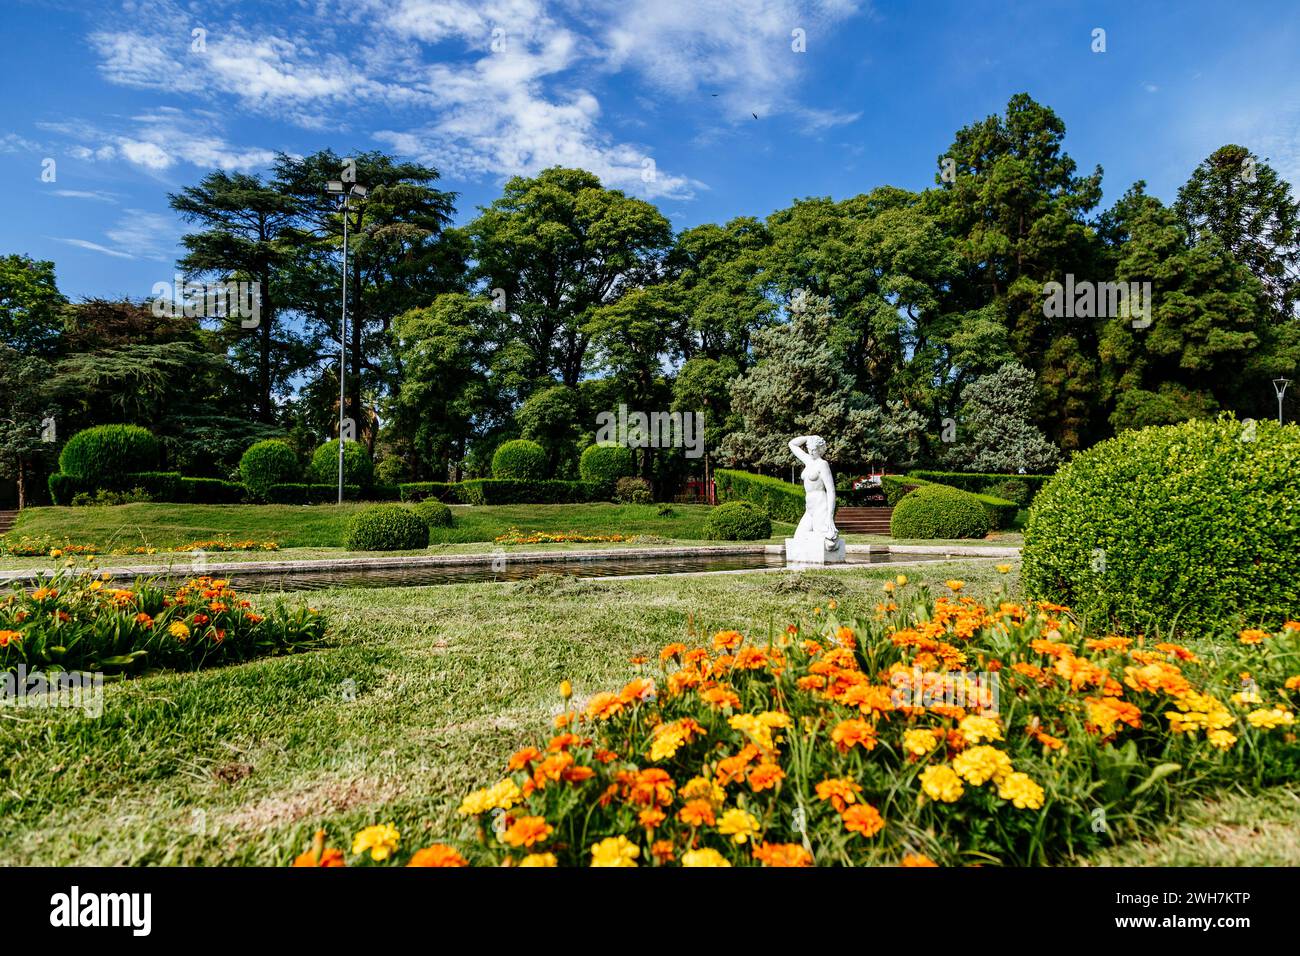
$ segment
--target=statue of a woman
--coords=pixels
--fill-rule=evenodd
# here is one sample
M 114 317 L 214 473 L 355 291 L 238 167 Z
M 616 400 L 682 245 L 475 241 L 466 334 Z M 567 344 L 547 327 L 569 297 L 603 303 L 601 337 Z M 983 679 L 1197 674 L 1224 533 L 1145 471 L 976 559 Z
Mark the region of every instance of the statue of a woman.
M 802 436 L 789 441 L 789 449 L 804 465 L 802 476 L 805 493 L 805 511 L 795 532 L 796 537 L 816 535 L 824 539 L 826 551 L 835 551 L 839 547 L 838 532 L 834 522 L 836 499 L 834 481 L 829 464 L 823 457 L 827 445 L 820 436 Z

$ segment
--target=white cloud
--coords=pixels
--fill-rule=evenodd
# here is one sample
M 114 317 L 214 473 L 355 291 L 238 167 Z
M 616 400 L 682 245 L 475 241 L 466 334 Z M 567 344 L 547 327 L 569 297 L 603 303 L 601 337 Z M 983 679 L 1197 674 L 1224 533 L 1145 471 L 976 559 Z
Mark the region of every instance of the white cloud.
M 153 260 L 167 262 L 173 261 L 178 233 L 176 221 L 172 218 L 161 214 L 131 209 L 125 211 L 114 226 L 106 230 L 104 234 L 107 244 L 79 238 L 52 237 L 56 241 L 117 258 Z
M 82 239 L 54 237 L 56 241 L 77 247 L 115 257 L 122 258 L 131 259 L 135 257 L 119 250 L 109 248 L 97 243 Z
M 115 194 L 104 191 L 96 190 L 57 189 L 53 191 L 53 195 L 63 198 L 83 199 L 111 203 L 118 203 Z

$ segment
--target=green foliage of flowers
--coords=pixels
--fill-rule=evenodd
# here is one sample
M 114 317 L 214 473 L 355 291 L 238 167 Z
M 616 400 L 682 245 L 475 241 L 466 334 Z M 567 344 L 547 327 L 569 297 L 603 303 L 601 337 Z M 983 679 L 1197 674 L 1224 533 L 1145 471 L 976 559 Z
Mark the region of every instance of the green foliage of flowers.
M 367 508 L 357 513 L 349 522 L 345 544 L 346 549 L 352 551 L 388 551 L 424 549 L 428 547 L 430 527 L 423 518 L 405 506 L 394 504 L 385 504 Z
M 77 433 L 67 442 L 59 456 L 60 471 L 77 478 L 91 479 L 110 484 L 130 473 L 151 471 L 158 466 L 162 449 L 158 441 L 147 429 L 135 425 L 113 424 L 93 427 Z
M 242 481 L 250 496 L 259 501 L 267 501 L 267 491 L 272 485 L 295 482 L 301 474 L 301 467 L 296 454 L 286 442 L 272 439 L 257 442 L 248 448 L 240 459 L 239 470 Z
M 1026 529 L 1023 574 L 1028 594 L 1074 606 L 1081 612 L 1128 629 L 1143 629 L 1155 620 L 1177 619 L 1177 627 L 1195 630 L 1228 621 L 1249 624 L 1280 622 L 1300 601 L 1300 427 L 1269 422 L 1241 422 L 1225 415 L 1217 420 L 1193 420 L 1174 425 L 1125 432 L 1074 457 L 1034 500 Z
M 769 538 L 772 533 L 772 525 L 770 517 L 758 506 L 748 501 L 732 501 L 717 506 L 710 514 L 706 522 L 705 537 L 711 540 L 757 540 Z
M 932 538 L 981 538 L 988 534 L 993 525 L 985 506 L 977 495 L 944 485 L 925 484 L 903 497 L 894 508 L 891 518 L 890 531 L 894 537 L 919 539 Z
M 156 580 L 138 581 L 129 588 L 119 588 L 91 570 L 66 568 L 48 577 L 42 577 L 31 592 L 18 585 L 0 603 L 0 674 L 21 665 L 28 670 L 122 673 L 151 668 L 188 669 L 302 649 L 320 642 L 326 622 L 313 610 L 279 604 L 260 614 L 225 581 L 204 577 L 193 579 L 172 591 Z

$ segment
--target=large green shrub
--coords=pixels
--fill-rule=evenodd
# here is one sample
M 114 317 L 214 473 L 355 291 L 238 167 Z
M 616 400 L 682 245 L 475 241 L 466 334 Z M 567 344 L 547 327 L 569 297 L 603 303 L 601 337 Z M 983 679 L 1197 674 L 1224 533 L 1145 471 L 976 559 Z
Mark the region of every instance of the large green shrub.
M 1300 427 L 1266 422 L 1244 423 L 1225 417 L 1125 432 L 1074 457 L 1034 500 L 1026 530 L 1022 579 L 1029 596 L 1065 604 L 1106 624 L 1132 630 L 1171 625 L 1192 630 L 1230 622 L 1271 625 L 1300 615 Z
M 425 499 L 410 506 L 411 510 L 421 518 L 431 530 L 436 527 L 451 527 L 453 523 L 453 514 L 448 506 L 434 499 Z
M 989 494 L 971 492 L 966 489 L 960 490 L 966 490 L 982 504 L 988 516 L 990 529 L 1003 530 L 1014 526 L 1020 507 L 1015 501 Z M 947 487 L 955 487 L 945 482 L 934 482 L 917 476 L 919 472 L 913 472 L 906 476 L 883 476 L 881 485 L 888 504 L 894 507 L 917 488 L 938 484 Z M 931 472 L 930 474 L 960 474 Z
M 514 439 L 503 443 L 495 450 L 492 460 L 492 477 L 499 480 L 539 481 L 547 478 L 547 458 L 545 450 L 538 443 L 524 439 Z
M 891 535 L 900 538 L 935 539 L 980 538 L 986 536 L 992 526 L 989 512 L 976 495 L 948 486 L 936 484 L 925 484 L 903 497 L 894 508 L 891 519 Z
M 583 451 L 579 461 L 579 472 L 582 480 L 597 485 L 600 489 L 600 494 L 607 497 L 613 494 L 616 483 L 619 478 L 632 476 L 635 472 L 635 458 L 631 449 L 622 445 L 597 445 L 590 446 Z
M 1027 506 L 1050 479 L 1050 475 L 993 473 L 958 472 L 916 469 L 907 473 L 907 478 L 949 485 L 974 493 L 987 494 L 1014 501 L 1018 505 Z
M 345 543 L 346 549 L 354 551 L 382 551 L 415 550 L 427 548 L 429 543 L 429 527 L 425 520 L 406 507 L 395 504 L 382 504 L 360 510 L 349 522 Z
M 373 482 L 373 463 L 366 445 L 353 441 L 347 441 L 344 447 L 344 485 L 355 485 L 367 490 Z M 307 475 L 308 482 L 318 484 L 332 484 L 337 488 L 339 451 L 338 439 L 327 441 L 314 451 Z
M 718 469 L 713 473 L 718 500 L 723 503 L 731 501 L 747 501 L 762 508 L 771 519 L 798 524 L 805 510 L 805 499 L 803 487 L 780 479 L 746 472 L 726 469 Z
M 296 482 L 300 476 L 301 469 L 297 454 L 286 442 L 274 438 L 257 442 L 248 448 L 240 459 L 239 471 L 242 482 L 249 495 L 256 501 L 266 501 L 267 490 L 273 485 Z
M 153 434 L 140 426 L 116 424 L 92 427 L 76 433 L 65 445 L 59 457 L 60 472 L 76 478 L 99 482 L 102 487 L 118 487 L 126 474 L 154 471 L 160 460 L 160 444 Z
M 771 537 L 772 531 L 771 519 L 763 509 L 748 501 L 731 501 L 715 507 L 706 518 L 705 535 L 708 540 L 759 540 Z
M 654 501 L 652 486 L 646 479 L 638 477 L 623 477 L 616 482 L 615 493 L 615 499 L 618 503 L 633 504 L 650 504 Z

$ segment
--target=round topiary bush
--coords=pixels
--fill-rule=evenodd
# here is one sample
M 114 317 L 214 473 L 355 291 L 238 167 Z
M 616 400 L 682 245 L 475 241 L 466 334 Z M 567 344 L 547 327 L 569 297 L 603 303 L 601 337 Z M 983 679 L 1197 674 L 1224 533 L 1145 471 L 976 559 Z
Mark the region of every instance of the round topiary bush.
M 1128 431 L 1075 456 L 1039 493 L 1030 509 L 1023 552 L 1022 581 L 1027 595 L 1067 605 L 1104 625 L 1134 631 L 1155 627 L 1194 630 L 1241 624 L 1272 626 L 1300 613 L 1300 427 L 1266 422 L 1242 422 L 1226 417 Z
M 369 488 L 373 482 L 373 463 L 366 445 L 352 440 L 344 444 L 344 482 L 348 485 L 356 485 L 363 489 Z M 314 451 L 308 471 L 309 481 L 316 484 L 336 485 L 338 480 L 338 462 L 339 452 L 338 439 L 327 441 Z
M 492 474 L 495 479 L 533 481 L 544 480 L 547 476 L 547 457 L 544 449 L 537 443 L 523 438 L 503 442 L 495 451 L 492 458 Z
M 427 548 L 429 544 L 429 526 L 423 518 L 410 509 L 394 504 L 368 507 L 358 512 L 349 522 L 345 543 L 346 549 L 354 551 L 382 551 L 415 550 Z
M 749 501 L 732 501 L 720 505 L 713 509 L 706 520 L 705 535 L 708 540 L 754 540 L 770 538 L 772 532 L 771 518 L 763 511 Z
M 433 499 L 426 499 L 410 505 L 410 509 L 422 519 L 430 529 L 437 527 L 451 527 L 453 523 L 453 515 L 451 509 L 443 503 Z
M 74 477 L 111 484 L 128 474 L 155 470 L 160 460 L 160 444 L 153 434 L 146 429 L 137 425 L 114 424 L 97 426 L 78 432 L 66 443 L 59 456 L 60 472 Z
M 387 485 L 395 485 L 410 480 L 410 468 L 404 460 L 398 457 L 391 456 L 382 459 L 374 465 L 374 478 L 377 483 Z
M 257 442 L 248 448 L 240 459 L 239 470 L 241 479 L 250 496 L 257 501 L 266 500 L 267 491 L 272 485 L 296 482 L 300 474 L 300 465 L 297 455 L 289 445 L 281 440 L 270 439 Z
M 638 477 L 625 477 L 617 480 L 615 488 L 615 500 L 620 503 L 633 504 L 649 504 L 653 502 L 653 494 L 651 485 L 646 479 Z
M 635 473 L 635 459 L 631 449 L 622 445 L 592 445 L 583 451 L 579 463 L 579 469 L 581 480 L 599 485 L 603 494 L 608 495 L 613 493 L 618 479 L 631 476 Z
M 949 486 L 926 483 L 905 496 L 894 506 L 890 526 L 891 535 L 898 538 L 935 539 L 981 538 L 988 534 L 992 525 L 988 511 L 975 495 Z

